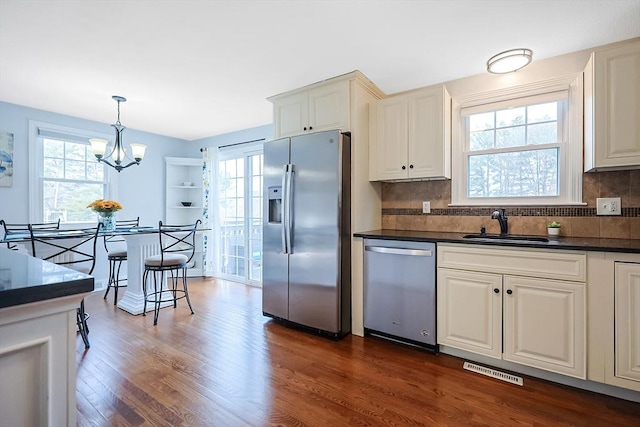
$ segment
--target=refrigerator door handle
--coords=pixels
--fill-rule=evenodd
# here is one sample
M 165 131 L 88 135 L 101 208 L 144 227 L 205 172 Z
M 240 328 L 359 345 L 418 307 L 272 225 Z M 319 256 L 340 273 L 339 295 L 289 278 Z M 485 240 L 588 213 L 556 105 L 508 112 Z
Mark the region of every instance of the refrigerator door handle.
M 286 211 L 285 219 L 286 233 L 286 244 L 288 252 L 286 253 L 293 254 L 292 239 L 293 215 L 293 177 L 294 165 L 288 163 L 286 173 L 286 193 L 285 195 L 286 199 L 286 203 L 285 207 Z
M 282 248 L 283 254 L 288 254 L 287 237 L 287 228 L 288 206 L 288 191 L 287 187 L 288 179 L 287 181 L 288 170 L 289 164 L 283 166 L 282 183 L 282 192 L 283 197 L 282 201 L 283 205 L 283 214 L 281 232 L 281 238 Z

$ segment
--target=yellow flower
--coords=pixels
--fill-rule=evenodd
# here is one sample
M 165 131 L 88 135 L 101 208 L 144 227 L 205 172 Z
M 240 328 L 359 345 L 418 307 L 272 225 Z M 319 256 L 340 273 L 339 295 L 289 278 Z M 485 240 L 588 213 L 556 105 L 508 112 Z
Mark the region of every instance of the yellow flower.
M 96 212 L 103 213 L 108 213 L 115 212 L 123 208 L 121 204 L 115 201 L 102 199 L 97 199 L 90 203 L 87 207 Z

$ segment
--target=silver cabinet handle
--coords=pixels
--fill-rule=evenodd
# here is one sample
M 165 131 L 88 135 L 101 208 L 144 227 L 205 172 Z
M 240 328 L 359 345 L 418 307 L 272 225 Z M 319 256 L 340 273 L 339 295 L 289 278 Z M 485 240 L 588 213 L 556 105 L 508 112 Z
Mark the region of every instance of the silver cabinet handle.
M 432 251 L 428 250 L 415 249 L 397 248 L 386 247 L 374 246 L 366 246 L 365 251 L 387 254 L 389 254 L 415 256 L 432 257 Z

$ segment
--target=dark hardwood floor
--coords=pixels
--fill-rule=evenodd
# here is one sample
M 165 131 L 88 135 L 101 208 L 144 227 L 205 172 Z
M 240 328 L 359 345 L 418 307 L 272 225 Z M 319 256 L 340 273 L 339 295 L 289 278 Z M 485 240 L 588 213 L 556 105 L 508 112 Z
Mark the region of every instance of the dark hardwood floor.
M 86 297 L 86 308 L 91 316 L 89 320 L 91 348 L 86 352 L 78 336 L 77 416 L 79 426 L 486 426 L 640 426 L 640 404 L 525 377 L 525 385 L 521 387 L 462 370 L 463 360 L 445 355 L 438 355 L 375 338 L 351 336 L 337 342 L 285 327 L 261 316 L 261 290 L 230 282 L 190 279 L 190 293 L 196 315 L 191 316 L 184 300 L 179 301 L 178 309 L 163 308 L 157 326 L 153 327 L 153 316 L 132 316 L 113 306 L 112 295 L 105 301 L 98 292 Z

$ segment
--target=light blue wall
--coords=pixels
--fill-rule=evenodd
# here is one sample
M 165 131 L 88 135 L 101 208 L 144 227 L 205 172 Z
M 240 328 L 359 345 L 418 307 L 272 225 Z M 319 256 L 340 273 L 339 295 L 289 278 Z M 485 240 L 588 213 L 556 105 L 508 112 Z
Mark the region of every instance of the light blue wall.
M 124 142 L 140 142 L 148 146 L 145 158 L 139 166 L 133 166 L 116 175 L 117 191 L 117 200 L 123 204 L 124 209 L 118 213 L 121 218 L 126 218 L 139 216 L 143 225 L 152 225 L 164 217 L 165 207 L 164 184 L 165 170 L 164 157 L 182 157 L 201 158 L 200 147 L 214 147 L 263 138 L 268 141 L 273 137 L 273 124 L 267 125 L 191 141 L 187 141 L 127 128 L 123 134 Z M 47 123 L 109 134 L 114 133 L 110 123 L 101 123 L 4 102 L 0 102 L 0 132 L 9 132 L 14 134 L 14 176 L 12 187 L 0 187 L 0 218 L 8 222 L 21 223 L 32 221 L 29 217 L 29 170 L 29 121 L 33 120 Z
M 274 129 L 273 124 L 270 124 L 225 134 L 208 137 L 192 141 L 189 144 L 191 152 L 187 157 L 194 157 L 194 153 L 199 154 L 199 149 L 204 147 L 208 148 L 213 147 L 218 147 L 222 145 L 232 144 L 261 139 L 268 141 L 273 139 Z
M 130 129 L 126 129 L 123 134 L 124 142 L 140 142 L 148 146 L 146 155 L 140 166 L 133 166 L 116 175 L 118 192 L 117 199 L 125 208 L 118 214 L 123 218 L 135 217 L 139 215 L 143 224 L 155 224 L 164 217 L 164 158 L 168 156 L 179 157 L 199 157 L 199 152 L 192 153 L 190 142 L 178 139 Z M 0 217 L 8 222 L 24 223 L 29 221 L 29 199 L 28 195 L 29 165 L 29 121 L 32 120 L 108 134 L 114 133 L 109 123 L 101 123 L 3 102 L 0 102 L 0 131 L 14 133 L 14 176 L 12 187 L 0 187 Z

